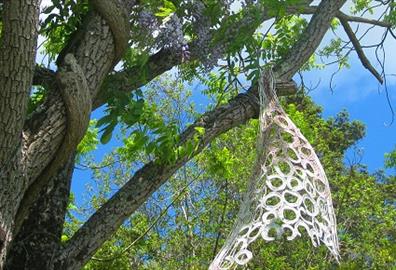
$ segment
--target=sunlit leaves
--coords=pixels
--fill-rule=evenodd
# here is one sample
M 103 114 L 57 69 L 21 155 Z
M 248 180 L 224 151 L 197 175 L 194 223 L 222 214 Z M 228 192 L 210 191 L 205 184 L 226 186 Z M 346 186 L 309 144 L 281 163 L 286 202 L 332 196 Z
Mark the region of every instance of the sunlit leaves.
M 393 30 L 396 26 L 396 3 L 392 2 L 390 4 L 390 9 L 388 13 L 389 14 L 385 14 L 384 19 L 384 21 L 391 23 Z
M 47 38 L 44 44 L 45 49 L 49 56 L 50 60 L 54 60 L 63 48 L 73 33 L 81 26 L 83 18 L 88 11 L 88 0 L 79 1 L 75 0 L 52 0 L 52 5 L 46 7 L 42 12 L 47 16 L 40 23 L 41 28 L 39 32 Z
M 135 91 L 131 96 L 123 92 L 115 91 L 112 98 L 109 101 L 108 106 L 106 110 L 106 115 L 99 119 L 97 123 L 97 127 L 101 127 L 102 134 L 100 139 L 102 144 L 105 144 L 109 142 L 112 136 L 114 130 L 117 125 L 120 121 L 129 126 L 136 124 L 140 119 L 143 113 L 144 106 L 144 102 L 141 91 Z
M 161 17 L 167 17 L 169 16 L 176 11 L 176 7 L 171 1 L 165 0 L 164 1 L 164 5 L 160 7 L 159 6 L 159 11 L 155 13 L 156 16 Z
M 368 9 L 369 11 L 371 10 L 370 5 L 373 1 L 371 0 L 353 0 L 354 6 L 352 8 L 352 12 L 356 14 L 357 13 L 362 12 L 364 10 Z
M 385 156 L 385 166 L 388 168 L 395 168 L 396 170 L 396 146 L 395 149 L 389 153 L 386 153 Z
M 38 106 L 44 102 L 44 99 L 47 93 L 47 91 L 44 87 L 38 86 L 37 87 L 33 87 L 31 93 L 30 97 L 29 97 L 27 110 L 28 114 L 32 113 Z
M 96 149 L 97 146 L 99 142 L 98 138 L 98 128 L 96 128 L 97 121 L 95 120 L 91 120 L 87 131 L 85 135 L 82 140 L 77 147 L 77 159 L 78 159 L 82 156 L 83 156 Z

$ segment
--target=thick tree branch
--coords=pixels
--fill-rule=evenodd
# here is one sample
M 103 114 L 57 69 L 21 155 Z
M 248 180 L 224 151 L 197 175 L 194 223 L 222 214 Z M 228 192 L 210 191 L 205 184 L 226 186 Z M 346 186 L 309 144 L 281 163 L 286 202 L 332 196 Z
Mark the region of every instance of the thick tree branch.
M 348 15 L 340 11 L 341 12 L 338 12 L 337 16 L 340 20 L 343 19 L 350 22 L 362 23 L 369 24 L 386 28 L 390 28 L 394 26 L 391 23 L 384 21 L 377 20 L 354 16 Z
M 78 269 L 83 266 L 101 245 L 113 234 L 126 218 L 130 215 L 179 168 L 185 164 L 191 157 L 181 157 L 173 164 L 169 165 L 153 162 L 148 163 L 141 169 L 107 202 L 80 228 L 66 245 L 59 255 L 58 262 L 61 267 L 67 269 Z M 201 138 L 198 150 L 193 154 L 197 154 L 216 137 L 232 128 L 244 123 L 258 114 L 257 93 L 256 87 L 252 87 L 246 94 L 242 94 L 231 100 L 229 104 L 218 108 L 205 114 L 182 134 L 182 141 L 187 141 L 195 136 L 195 127 L 199 126 L 205 128 L 205 133 Z M 324 0 L 310 22 L 302 37 L 291 49 L 289 54 L 281 64 L 275 68 L 275 76 L 283 81 L 288 81 L 299 68 L 306 62 L 316 49 L 330 25 L 330 21 L 345 2 L 340 0 Z
M 28 214 L 19 232 L 13 239 L 7 259 L 6 269 L 53 270 L 53 256 L 61 243 L 61 236 L 69 199 L 71 183 L 71 177 L 74 165 L 74 155 L 70 156 L 66 166 L 55 176 L 51 179 L 39 194 L 36 202 Z
M 64 102 L 61 93 L 61 89 L 57 84 L 56 89 L 52 89 L 44 104 L 38 108 L 25 125 L 26 149 L 27 147 L 26 159 L 28 171 L 31 181 L 35 179 L 51 161 L 63 140 L 65 135 L 67 118 Z M 105 19 L 95 12 L 91 12 L 86 20 L 85 31 L 79 41 L 77 46 L 73 46 L 67 53 L 74 55 L 78 64 L 81 68 L 81 72 L 85 77 L 86 81 L 91 97 L 95 96 L 105 77 L 114 65 L 116 55 L 113 35 Z
M 115 49 L 114 54 L 114 64 L 116 64 L 121 58 L 125 52 L 128 46 L 130 26 L 129 23 L 129 17 L 128 10 L 123 2 L 119 0 L 94 0 L 96 1 L 91 1 L 91 3 L 97 12 L 103 17 L 110 28 L 113 36 Z
M 93 103 L 93 108 L 99 107 L 106 103 L 108 97 L 112 95 L 111 91 L 115 90 L 125 92 L 129 92 L 142 86 L 156 77 L 165 72 L 182 63 L 182 58 L 180 53 L 171 48 L 165 48 L 150 56 L 146 65 L 142 66 L 135 66 L 113 74 L 109 75 L 95 99 Z M 251 7 L 247 13 L 240 17 L 242 18 L 231 25 L 230 23 L 225 23 L 226 29 L 221 28 L 212 33 L 215 36 L 221 33 L 226 39 L 223 48 L 227 47 L 229 41 L 232 41 L 242 34 L 244 35 L 248 34 L 252 35 L 257 29 L 250 23 L 257 20 L 257 26 L 270 19 L 274 18 L 274 14 L 270 13 L 268 9 L 263 8 L 261 1 Z M 287 7 L 287 12 L 291 14 L 297 14 L 309 6 L 312 0 L 304 0 L 294 6 Z M 199 39 L 190 43 L 189 46 L 191 49 L 190 61 L 199 60 Z M 257 10 L 262 10 L 258 18 L 256 18 L 257 14 Z M 213 46 L 212 50 L 217 49 Z M 224 57 L 225 51 L 222 52 Z
M 370 62 L 366 56 L 360 44 L 360 43 L 351 27 L 348 22 L 345 18 L 340 18 L 340 21 L 345 31 L 354 47 L 357 54 L 363 66 L 382 84 L 383 84 L 383 79 L 376 69 L 372 66 Z
M 372 19 L 369 19 L 357 16 L 348 15 L 341 11 L 338 11 L 336 17 L 339 19 L 343 19 L 350 22 L 363 23 L 382 27 L 387 28 L 391 28 L 393 25 L 391 23 L 384 21 Z M 318 7 L 314 6 L 306 6 L 301 9 L 301 13 L 306 14 L 314 14 L 316 11 Z
M 77 46 L 70 46 L 66 54 L 58 61 L 59 67 L 56 75 L 58 84 L 55 91 L 51 91 L 46 101 L 32 116 L 25 126 L 24 136 L 25 152 L 24 160 L 29 182 L 22 187 L 25 194 L 18 210 L 17 221 L 17 228 L 19 228 L 38 194 L 48 181 L 62 169 L 82 138 L 89 122 L 92 101 L 91 96 L 95 96 L 104 78 L 121 56 L 120 48 L 125 49 L 125 44 L 117 44 L 117 42 L 126 42 L 129 32 L 126 27 L 111 31 L 107 19 L 109 19 L 113 27 L 117 19 L 123 22 L 128 21 L 128 16 L 122 17 L 125 12 L 118 0 L 113 0 L 104 2 L 95 6 L 98 10 L 110 4 L 113 15 L 109 15 L 107 11 L 103 11 L 103 14 L 112 18 L 104 18 L 94 12 L 89 13 L 87 20 L 86 31 L 80 35 Z M 116 18 L 110 17 L 117 14 Z M 114 4 L 109 3 L 114 1 Z
M 57 78 L 62 97 L 62 100 L 66 107 L 67 123 L 67 131 L 59 148 L 58 152 L 63 154 L 56 155 L 41 176 L 30 185 L 19 207 L 15 222 L 16 232 L 21 227 L 23 219 L 28 215 L 29 207 L 33 204 L 35 199 L 38 197 L 41 190 L 51 178 L 57 174 L 58 170 L 62 169 L 69 159 L 71 153 L 74 153 L 77 146 L 85 134 L 89 123 L 91 108 L 91 98 L 90 93 L 85 76 L 81 68 L 72 54 L 65 55 L 63 64 L 57 73 Z
M 278 79 L 282 79 L 286 81 L 289 79 L 307 62 L 322 40 L 330 25 L 331 20 L 335 17 L 340 9 L 347 0 L 326 0 L 321 2 L 311 19 L 309 25 L 297 42 L 289 52 L 281 66 L 275 70 Z M 314 25 L 316 27 L 309 27 Z

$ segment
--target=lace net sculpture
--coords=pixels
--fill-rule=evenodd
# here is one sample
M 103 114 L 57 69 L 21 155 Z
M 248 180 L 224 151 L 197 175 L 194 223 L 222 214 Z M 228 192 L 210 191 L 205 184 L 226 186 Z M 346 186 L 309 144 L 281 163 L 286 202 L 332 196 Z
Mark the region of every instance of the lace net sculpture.
M 240 209 L 234 228 L 209 268 L 211 270 L 223 270 L 234 269 L 238 266 L 246 265 L 253 255 L 248 246 L 260 237 L 267 241 L 272 241 L 284 234 L 287 240 L 292 240 L 301 235 L 300 231 L 305 230 L 311 239 L 314 246 L 319 245 L 321 241 L 327 246 L 336 259 L 338 259 L 338 242 L 336 228 L 336 221 L 328 182 L 324 171 L 312 147 L 300 131 L 288 117 L 282 108 L 276 96 L 275 91 L 274 79 L 271 71 L 265 71 L 260 79 L 259 87 L 260 97 L 260 135 L 258 141 L 258 151 L 256 164 Z

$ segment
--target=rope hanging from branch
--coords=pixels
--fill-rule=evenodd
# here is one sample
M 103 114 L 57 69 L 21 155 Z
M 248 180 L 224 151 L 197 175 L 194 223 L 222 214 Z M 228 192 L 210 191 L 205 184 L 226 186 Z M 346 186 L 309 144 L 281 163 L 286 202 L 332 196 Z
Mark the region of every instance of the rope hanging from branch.
M 311 239 L 314 246 L 324 243 L 337 260 L 339 256 L 335 216 L 328 181 L 321 164 L 311 145 L 283 110 L 275 93 L 275 79 L 271 70 L 265 70 L 259 80 L 260 108 L 260 132 L 257 144 L 257 160 L 233 230 L 210 266 L 209 270 L 226 270 L 245 265 L 252 259 L 253 255 L 249 248 L 250 244 L 260 237 L 267 241 L 273 241 L 283 236 L 288 240 L 292 240 L 301 235 L 301 231 L 305 230 Z

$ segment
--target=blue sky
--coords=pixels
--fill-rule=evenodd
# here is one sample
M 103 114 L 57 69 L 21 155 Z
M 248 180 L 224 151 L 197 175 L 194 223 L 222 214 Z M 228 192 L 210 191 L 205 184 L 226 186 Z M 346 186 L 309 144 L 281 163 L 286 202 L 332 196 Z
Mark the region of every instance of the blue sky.
M 379 87 L 379 85 L 371 74 L 366 70 L 362 66 L 353 52 L 350 59 L 351 69 L 343 69 L 334 79 L 335 88 L 331 91 L 329 85 L 329 80 L 336 67 L 328 67 L 322 70 L 311 71 L 304 74 L 306 85 L 316 85 L 320 81 L 318 87 L 310 93 L 316 103 L 322 106 L 324 110 L 323 117 L 328 117 L 333 116 L 343 109 L 348 111 L 352 120 L 361 120 L 366 126 L 366 137 L 359 142 L 357 147 L 363 150 L 363 156 L 362 163 L 366 164 L 371 172 L 383 168 L 384 158 L 384 153 L 392 150 L 396 145 L 396 122 L 390 125 L 392 116 L 383 87 Z M 73 176 L 73 182 L 72 189 L 76 196 L 78 202 L 81 203 L 85 184 L 91 182 L 91 175 L 89 171 L 76 169 Z M 386 64 L 387 74 L 396 73 L 396 62 L 389 62 L 396 58 L 396 41 L 390 41 L 385 44 L 388 60 Z M 98 145 L 98 149 L 93 152 L 95 159 L 99 160 L 107 153 L 120 143 L 115 140 L 111 140 L 107 145 Z M 389 76 L 389 95 L 393 106 L 396 107 L 396 77 Z M 381 31 L 374 31 L 368 35 L 361 41 L 365 44 L 373 44 L 381 38 Z M 93 113 L 93 118 L 100 118 L 103 114 L 103 108 Z M 375 59 L 373 51 L 369 51 L 368 56 L 371 60 Z M 327 35 L 323 43 L 329 41 L 331 35 Z M 194 91 L 200 91 L 200 87 L 192 86 Z M 353 151 L 349 151 L 347 156 L 353 158 Z M 43 0 L 42 5 L 48 5 L 49 0 Z M 38 61 L 41 62 L 42 55 L 38 54 Z M 344 10 L 349 9 L 350 3 L 345 6 Z M 365 31 L 364 27 L 360 27 L 360 32 Z M 194 92 L 194 96 L 198 97 L 201 95 Z M 341 37 L 346 37 L 340 32 Z M 41 37 L 39 43 L 42 41 Z
M 351 120 L 358 120 L 362 122 L 366 125 L 366 136 L 358 143 L 356 147 L 363 151 L 362 162 L 368 166 L 369 171 L 374 172 L 383 168 L 384 160 L 384 152 L 390 152 L 396 145 L 396 122 L 390 125 L 392 116 L 383 87 L 379 87 L 378 82 L 362 67 L 355 57 L 351 58 L 352 67 L 341 71 L 333 80 L 333 91 L 330 90 L 329 81 L 334 68 L 330 67 L 323 70 L 319 70 L 308 72 L 304 74 L 306 85 L 316 85 L 320 81 L 319 86 L 310 93 L 315 102 L 323 107 L 323 115 L 325 118 L 333 116 L 345 108 L 349 113 Z M 92 183 L 90 171 L 76 169 L 73 176 L 73 181 L 72 190 L 75 192 L 78 203 L 83 203 L 82 199 L 86 183 Z M 101 160 L 105 154 L 110 152 L 113 148 L 120 145 L 119 140 L 113 139 L 106 145 L 98 145 L 98 149 L 93 153 L 97 161 Z M 394 107 L 396 106 L 396 85 L 391 82 L 388 89 L 391 100 Z M 93 113 L 93 118 L 100 118 L 103 114 L 103 107 Z M 353 149 L 348 152 L 346 161 L 354 158 Z M 195 93 L 196 100 L 193 100 L 198 103 L 202 101 L 200 93 Z M 196 85 L 191 88 L 196 92 L 200 92 L 201 87 Z
M 352 68 L 342 70 L 340 74 L 334 78 L 334 88 L 332 92 L 329 85 L 332 68 L 319 71 L 310 72 L 304 76 L 307 81 L 311 81 L 314 86 L 319 79 L 322 81 L 317 89 L 313 90 L 310 94 L 316 103 L 322 106 L 324 110 L 324 117 L 334 116 L 344 108 L 348 111 L 352 120 L 358 120 L 362 122 L 366 125 L 366 135 L 357 145 L 363 152 L 363 156 L 362 163 L 366 164 L 371 172 L 381 169 L 384 163 L 384 152 L 390 152 L 396 145 L 396 120 L 392 124 L 392 113 L 388 103 L 384 87 L 379 85 L 372 75 L 360 65 L 355 56 L 351 58 Z M 388 85 L 388 92 L 391 103 L 394 109 L 396 109 L 396 84 L 391 80 Z M 346 157 L 353 158 L 351 150 Z

